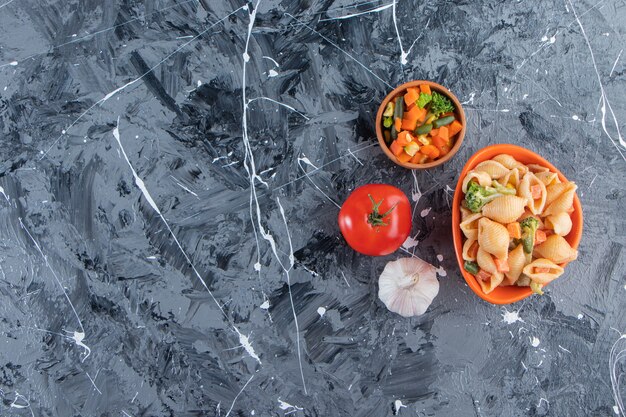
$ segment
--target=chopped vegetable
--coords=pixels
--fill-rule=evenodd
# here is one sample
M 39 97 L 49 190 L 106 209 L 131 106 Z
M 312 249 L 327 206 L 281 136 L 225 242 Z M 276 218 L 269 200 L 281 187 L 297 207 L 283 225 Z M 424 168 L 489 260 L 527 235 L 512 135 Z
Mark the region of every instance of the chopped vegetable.
M 503 259 L 493 258 L 494 262 L 498 271 L 501 272 L 509 272 L 509 265 L 507 259 Z
M 384 130 L 383 133 L 385 141 L 387 145 L 390 145 L 392 141 L 391 134 L 389 130 Z
M 402 119 L 396 117 L 394 121 L 394 126 L 397 131 L 401 131 L 402 129 Z
M 431 89 L 429 85 L 427 84 L 422 84 L 421 83 L 420 88 L 421 93 L 427 94 L 431 94 Z
M 535 239 L 534 246 L 536 246 L 546 241 L 547 239 L 547 234 L 542 230 L 538 229 L 535 233 Z
M 550 272 L 550 268 L 546 267 L 535 267 L 534 270 L 535 273 L 548 273 Z
M 407 92 L 404 96 L 404 103 L 408 106 L 411 104 L 415 104 L 419 98 L 419 90 L 416 88 L 407 88 Z
M 509 236 L 513 239 L 521 239 L 521 227 L 519 222 L 512 222 L 514 223 L 510 223 L 506 226 L 509 233 Z
M 476 258 L 478 252 L 479 246 L 478 241 L 475 241 L 470 247 L 467 254 L 469 257 Z
M 415 106 L 411 110 L 404 113 L 404 117 L 402 121 L 402 129 L 406 130 L 410 130 L 412 131 L 416 129 L 418 121 L 423 120 L 424 114 L 425 116 L 426 111 Z
M 468 272 L 475 275 L 478 274 L 479 270 L 479 269 L 478 265 L 474 262 L 469 261 L 465 261 L 464 264 L 464 269 Z
M 440 136 L 434 136 L 432 140 L 433 145 L 439 149 L 443 148 L 441 147 L 447 146 L 447 140 Z
M 500 183 L 494 180 L 492 183 L 492 188 L 494 188 L 497 192 L 502 194 L 505 195 L 516 195 L 517 192 L 515 188 L 510 187 L 501 185 Z
M 431 145 L 426 145 L 421 148 L 420 152 L 425 155 L 434 160 L 435 159 L 440 156 L 440 151 L 435 146 Z
M 447 141 L 449 140 L 449 136 L 448 129 L 446 126 L 443 126 L 439 128 L 438 135 L 436 136 L 439 136 Z
M 424 134 L 428 134 L 433 129 L 433 125 L 431 124 L 425 124 L 421 126 L 420 126 L 415 129 L 415 134 L 420 135 Z
M 391 117 L 385 117 L 383 121 L 383 126 L 386 128 L 390 128 L 393 124 L 393 118 Z
M 458 133 L 462 130 L 462 126 L 461 123 L 455 120 L 449 125 L 449 137 L 452 137 Z
M 497 189 L 492 187 L 484 187 L 475 182 L 470 182 L 465 197 L 465 202 L 468 209 L 475 213 L 479 212 L 484 205 L 504 194 Z M 503 186 L 502 189 L 506 189 Z
M 404 113 L 403 98 L 402 97 L 398 97 L 395 102 L 394 115 L 394 119 L 398 118 L 402 120 Z
M 384 117 L 393 117 L 394 113 L 395 106 L 392 100 L 387 105 L 383 114 Z
M 522 230 L 522 241 L 524 252 L 528 254 L 532 253 L 533 248 L 534 246 L 535 234 L 538 228 L 539 223 L 537 219 L 531 216 L 524 219 L 520 223 L 521 228 Z
M 412 157 L 413 156 L 419 151 L 420 147 L 415 141 L 411 142 L 407 145 L 404 148 L 405 153 L 406 153 Z
M 438 116 L 444 113 L 449 112 L 454 112 L 454 107 L 451 101 L 446 97 L 434 91 L 431 96 L 432 102 L 430 109 L 431 112 Z
M 395 128 L 395 125 L 392 125 L 390 132 L 391 138 L 395 140 L 397 138 L 398 132 Z
M 390 145 L 390 149 L 391 151 L 396 157 L 401 154 L 404 150 L 402 145 L 398 144 L 398 141 L 396 140 Z
M 437 129 L 433 128 L 430 132 L 430 135 L 434 137 L 437 136 L 438 136 L 439 129 Z
M 409 143 L 413 141 L 413 138 L 408 131 L 401 131 L 398 135 L 398 137 L 397 142 L 398 142 L 400 146 L 405 146 L 409 144 Z
M 443 117 L 438 119 L 433 122 L 433 125 L 436 127 L 446 126 L 450 124 L 455 120 L 454 116 L 446 116 L 448 117 Z
M 419 108 L 423 108 L 429 103 L 430 103 L 433 97 L 431 94 L 426 94 L 422 92 L 421 94 L 420 92 L 419 98 L 417 101 L 417 105 Z
M 427 160 L 429 158 L 425 155 L 424 155 L 419 152 L 417 152 L 411 159 L 410 163 L 420 164 L 425 163 Z
M 397 159 L 401 162 L 409 162 L 411 158 L 411 155 L 409 155 L 405 152 L 402 152 L 401 154 L 397 156 Z
M 478 279 L 482 281 L 487 281 L 491 276 L 491 274 L 486 271 L 485 271 L 482 269 L 481 268 L 475 276 L 477 280 Z
M 418 141 L 424 145 L 429 145 L 431 144 L 431 140 L 426 136 L 428 135 L 419 135 L 417 139 Z
M 535 282 L 534 281 L 530 281 L 530 287 L 533 292 L 539 295 L 544 295 L 544 293 L 542 290 L 543 285 Z
M 437 119 L 437 116 L 434 115 L 429 113 L 426 118 L 426 123 L 433 123 L 433 121 Z
M 539 199 L 541 198 L 542 190 L 540 185 L 535 185 L 531 186 L 531 195 L 534 200 Z

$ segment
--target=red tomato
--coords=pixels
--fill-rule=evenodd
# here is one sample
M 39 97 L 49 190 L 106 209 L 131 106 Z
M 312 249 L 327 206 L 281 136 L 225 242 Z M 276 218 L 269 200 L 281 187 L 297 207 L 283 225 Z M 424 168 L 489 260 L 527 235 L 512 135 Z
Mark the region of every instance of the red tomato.
M 381 256 L 390 254 L 399 248 L 405 241 L 410 233 L 412 224 L 411 217 L 411 205 L 405 194 L 399 189 L 391 185 L 379 184 L 368 184 L 355 189 L 346 200 L 341 208 L 338 218 L 339 227 L 347 243 L 355 250 L 363 254 L 373 256 Z

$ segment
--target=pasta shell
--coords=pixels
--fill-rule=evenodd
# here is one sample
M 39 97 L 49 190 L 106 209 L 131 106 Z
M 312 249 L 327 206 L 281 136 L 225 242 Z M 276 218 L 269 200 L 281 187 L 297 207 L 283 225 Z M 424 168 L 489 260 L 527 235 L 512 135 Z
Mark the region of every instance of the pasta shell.
M 546 258 L 558 264 L 575 260 L 578 255 L 578 251 L 572 248 L 566 240 L 561 236 L 555 234 L 549 236 L 544 242 L 534 248 L 534 253 L 536 257 Z
M 541 214 L 544 208 L 547 194 L 545 185 L 532 173 L 530 172 L 525 174 L 518 187 L 518 194 L 527 200 L 527 204 L 532 214 Z M 531 190 L 533 186 L 539 186 L 541 189 L 541 195 L 539 199 L 533 199 Z
M 544 172 L 548 172 L 549 170 L 549 168 L 538 164 L 528 164 L 526 165 L 530 172 L 535 173 Z
M 491 160 L 487 160 L 480 163 L 474 168 L 474 171 L 485 172 L 489 174 L 492 179 L 498 179 L 506 175 L 510 170 L 500 163 L 496 161 Z
M 466 238 L 470 239 L 471 238 L 477 238 L 478 234 L 478 222 L 482 217 L 482 213 L 476 213 L 466 218 L 462 223 L 461 221 L 460 227 L 464 234 Z
M 495 256 L 499 259 L 506 259 L 508 255 L 509 235 L 506 227 L 483 216 L 478 222 L 478 243 L 483 250 Z
M 535 174 L 536 177 L 546 185 L 546 187 L 550 185 L 560 183 L 560 179 L 559 179 L 557 174 L 553 172 L 547 171 L 543 172 L 539 172 Z
M 518 184 L 519 186 L 520 178 L 520 172 L 518 168 L 515 168 L 511 170 L 510 171 L 498 181 L 504 186 L 510 185 L 517 189 Z
M 548 259 L 539 258 L 527 265 L 523 269 L 523 273 L 528 276 L 531 280 L 540 284 L 546 284 L 552 281 L 564 273 L 564 269 L 558 265 Z M 546 268 L 549 270 L 546 272 L 540 272 L 536 271 L 536 268 Z
M 557 214 L 548 216 L 545 220 L 546 227 L 552 229 L 554 233 L 561 236 L 565 236 L 569 234 L 572 228 L 572 222 L 571 218 L 569 214 L 565 212 L 562 212 Z
M 466 240 L 463 246 L 462 256 L 464 260 L 468 261 L 472 261 L 472 262 L 476 260 L 476 256 L 472 256 L 468 253 L 470 253 L 470 249 L 477 240 L 476 238 L 472 238 Z
M 491 255 L 483 249 L 479 247 L 476 259 L 476 261 L 480 268 L 485 271 L 490 273 L 491 277 L 485 281 L 478 279 L 477 280 L 482 289 L 485 294 L 487 294 L 494 290 L 504 280 L 504 276 L 501 272 L 497 271 L 495 263 Z
M 516 283 L 521 274 L 524 267 L 528 261 L 526 255 L 523 250 L 523 246 L 524 245 L 520 244 L 508 254 L 508 259 L 509 271 L 505 272 L 504 285 L 512 285 Z
M 546 187 L 547 196 L 546 194 L 546 205 L 550 204 L 558 197 L 569 188 L 569 183 L 555 183 Z
M 575 194 L 577 187 L 577 185 L 571 182 L 570 182 L 565 190 L 549 204 L 543 213 L 544 216 L 548 216 L 559 213 L 568 211 L 573 204 Z
M 470 183 L 474 178 L 478 184 L 484 187 L 491 186 L 492 182 L 491 176 L 487 172 L 471 170 L 465 177 L 462 184 L 462 190 L 465 194 Z
M 492 158 L 492 160 L 500 163 L 507 168 L 511 170 L 517 168 L 524 175 L 529 169 L 523 164 L 515 159 L 512 155 L 506 154 L 501 154 Z
M 478 279 L 477 280 L 482 289 L 485 294 L 489 294 L 491 292 L 503 282 L 504 276 L 501 272 L 491 275 L 489 279 L 485 281 Z
M 526 204 L 526 200 L 523 198 L 511 195 L 506 195 L 497 198 L 485 205 L 482 210 L 484 216 L 500 223 L 509 223 L 513 222 L 521 216 L 524 212 Z
M 461 213 L 461 221 L 464 221 L 470 216 L 475 214 L 470 210 L 463 207 L 460 207 Z

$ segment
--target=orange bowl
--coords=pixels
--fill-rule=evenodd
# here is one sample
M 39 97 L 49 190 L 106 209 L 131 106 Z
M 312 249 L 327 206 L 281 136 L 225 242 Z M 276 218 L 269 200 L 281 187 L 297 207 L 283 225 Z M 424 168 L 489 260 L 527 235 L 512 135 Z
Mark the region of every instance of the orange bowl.
M 453 242 L 460 271 L 468 285 L 480 298 L 491 303 L 502 305 L 519 301 L 530 296 L 532 292 L 529 287 L 505 286 L 500 286 L 488 294 L 484 293 L 473 275 L 464 270 L 463 266 L 464 262 L 462 255 L 463 237 L 460 227 L 461 217 L 460 208 L 463 197 L 462 182 L 468 172 L 474 168 L 477 164 L 503 153 L 511 155 L 519 161 L 525 164 L 537 164 L 547 167 L 558 175 L 561 181 L 567 181 L 566 177 L 553 165 L 539 155 L 527 149 L 512 144 L 498 144 L 483 148 L 470 157 L 460 174 L 455 190 L 453 202 L 452 221 Z M 572 230 L 565 238 L 573 248 L 577 248 L 581 240 L 583 225 L 583 217 L 582 208 L 577 194 L 573 204 L 574 210 L 571 214 L 572 224 Z M 560 266 L 565 267 L 568 263 L 564 263 Z
M 447 88 L 435 82 L 423 80 L 416 80 L 402 84 L 389 93 L 382 102 L 377 113 L 376 122 L 376 134 L 381 148 L 388 158 L 398 165 L 410 169 L 429 169 L 440 165 L 451 159 L 459 150 L 465 136 L 466 130 L 466 119 L 464 111 L 461 104 L 455 95 L 450 92 Z M 454 145 L 446 155 L 434 161 L 423 164 L 416 164 L 408 162 L 402 162 L 398 160 L 385 143 L 382 127 L 383 114 L 387 105 L 391 100 L 404 92 L 407 88 L 420 86 L 418 85 L 425 84 L 429 85 L 432 91 L 435 91 L 449 98 L 453 103 L 455 107 L 455 117 L 462 125 L 462 129 L 458 134 L 457 138 Z

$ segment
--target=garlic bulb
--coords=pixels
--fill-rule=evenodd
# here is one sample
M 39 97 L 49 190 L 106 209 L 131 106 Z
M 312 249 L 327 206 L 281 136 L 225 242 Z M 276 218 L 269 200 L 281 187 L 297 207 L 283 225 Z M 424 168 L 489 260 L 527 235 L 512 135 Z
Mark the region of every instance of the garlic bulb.
M 418 258 L 403 258 L 387 263 L 379 278 L 379 289 L 378 296 L 388 309 L 405 317 L 409 317 L 424 314 L 439 290 L 439 283 L 436 277 L 436 270 L 434 266 Z

